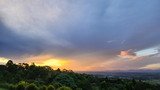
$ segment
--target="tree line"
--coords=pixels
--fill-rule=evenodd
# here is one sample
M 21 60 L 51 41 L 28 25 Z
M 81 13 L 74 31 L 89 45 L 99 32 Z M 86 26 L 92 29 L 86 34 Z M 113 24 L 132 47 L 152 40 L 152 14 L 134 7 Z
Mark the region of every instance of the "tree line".
M 13 63 L 14 62 L 10 60 L 4 65 L 0 65 L 0 88 L 3 88 L 7 90 L 160 90 L 160 85 L 154 85 L 147 83 L 144 82 L 140 80 L 131 79 L 133 80 L 126 79 L 122 79 L 110 78 L 106 77 L 104 78 L 100 78 L 96 76 L 93 75 L 83 74 L 76 73 L 71 70 L 62 69 L 64 70 L 57 69 L 55 70 L 48 66 L 37 66 L 33 63 L 30 65 L 26 63 L 21 63 L 17 64 Z

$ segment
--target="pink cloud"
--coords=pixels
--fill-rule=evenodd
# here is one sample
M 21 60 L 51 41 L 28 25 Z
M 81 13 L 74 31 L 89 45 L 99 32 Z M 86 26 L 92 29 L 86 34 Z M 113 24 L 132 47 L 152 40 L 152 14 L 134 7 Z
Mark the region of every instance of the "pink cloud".
M 120 54 L 118 56 L 122 58 L 129 59 L 136 59 L 137 57 L 136 53 L 132 51 L 134 50 L 131 49 L 129 50 L 124 50 L 120 51 Z

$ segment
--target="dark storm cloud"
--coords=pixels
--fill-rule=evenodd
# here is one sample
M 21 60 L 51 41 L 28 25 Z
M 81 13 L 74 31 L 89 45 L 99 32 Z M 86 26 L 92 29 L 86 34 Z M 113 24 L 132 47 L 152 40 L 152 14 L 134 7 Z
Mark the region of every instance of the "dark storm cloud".
M 27 38 L 17 34 L 13 32 L 8 28 L 1 22 L 0 23 L 0 54 L 1 58 L 2 56 L 6 57 L 11 56 L 22 55 L 28 53 L 32 54 L 36 53 L 40 53 L 43 49 L 43 47 L 39 45 L 44 45 L 38 41 L 40 40 L 35 40 L 31 38 Z
M 86 8 L 86 12 L 80 13 L 85 15 L 87 17 L 83 17 L 81 21 L 76 21 L 73 25 L 68 28 L 68 32 L 59 35 L 59 36 L 63 36 L 66 40 L 72 43 L 78 51 L 101 51 L 113 54 L 114 51 L 116 55 L 119 51 L 123 50 L 127 50 L 132 49 L 139 50 L 147 48 L 158 45 L 160 44 L 160 39 L 159 41 L 160 33 L 160 11 L 159 7 L 160 1 L 156 0 L 155 1 L 149 0 L 140 0 L 142 1 L 135 0 L 137 1 L 122 0 L 118 1 L 114 0 L 110 2 L 108 2 L 96 4 L 96 9 L 91 5 Z M 92 14 L 90 13 L 92 12 L 96 12 Z M 109 43 L 108 42 L 108 41 L 113 41 Z M 105 5 L 107 4 L 105 3 L 111 3 L 109 4 Z M 95 10 L 100 11 L 98 12 Z M 83 4 L 82 7 L 83 9 Z M 104 7 L 99 7 L 102 6 Z

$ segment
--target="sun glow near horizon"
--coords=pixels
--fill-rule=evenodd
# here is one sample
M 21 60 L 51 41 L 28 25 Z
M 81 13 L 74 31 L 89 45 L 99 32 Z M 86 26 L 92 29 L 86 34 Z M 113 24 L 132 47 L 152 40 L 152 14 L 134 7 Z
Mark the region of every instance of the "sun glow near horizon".
M 1 57 L 0 58 L 0 64 L 4 64 L 8 62 L 9 59 Z
M 49 66 L 54 69 L 59 69 L 57 68 L 64 69 L 69 69 L 69 67 L 68 67 L 70 63 L 70 61 L 61 59 L 50 58 L 50 59 L 41 60 L 37 61 L 33 61 L 36 65 L 41 66 Z M 31 61 L 28 62 L 31 63 Z
M 30 59 L 25 62 L 31 65 L 33 63 L 38 66 L 49 66 L 54 69 L 59 69 L 57 68 L 64 69 L 70 69 L 71 67 L 71 61 L 64 59 L 50 58 L 49 58 L 46 56 L 42 57 L 44 56 L 40 57 L 36 57 L 28 58 Z M 0 64 L 6 64 L 10 59 L 2 57 L 0 57 Z M 13 62 L 17 64 L 20 63 L 24 63 L 22 62 Z
M 50 60 L 47 60 L 43 62 L 41 63 L 43 64 L 39 64 L 44 66 L 45 65 L 51 66 L 53 68 L 61 68 L 62 69 L 63 68 L 64 70 L 65 66 L 66 66 L 70 63 L 65 60 L 52 59 L 48 59 Z

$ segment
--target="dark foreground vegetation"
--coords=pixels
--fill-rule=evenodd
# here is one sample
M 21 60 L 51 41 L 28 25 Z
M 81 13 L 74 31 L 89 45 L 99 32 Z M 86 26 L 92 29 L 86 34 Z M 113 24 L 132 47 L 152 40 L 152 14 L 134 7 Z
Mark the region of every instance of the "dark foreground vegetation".
M 0 90 L 160 90 L 160 85 L 154 85 L 138 80 L 131 79 L 133 80 L 125 79 L 110 78 L 104 77 L 106 78 L 99 78 L 95 76 L 86 74 L 82 74 L 74 73 L 73 71 L 69 70 L 59 70 L 61 69 L 53 70 L 51 67 L 47 66 L 36 66 L 34 63 L 30 65 L 26 63 L 23 63 L 15 64 L 10 60 L 5 64 L 7 65 L 0 65 Z

